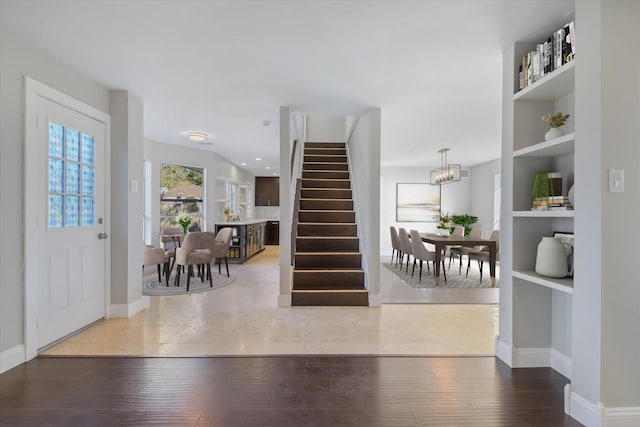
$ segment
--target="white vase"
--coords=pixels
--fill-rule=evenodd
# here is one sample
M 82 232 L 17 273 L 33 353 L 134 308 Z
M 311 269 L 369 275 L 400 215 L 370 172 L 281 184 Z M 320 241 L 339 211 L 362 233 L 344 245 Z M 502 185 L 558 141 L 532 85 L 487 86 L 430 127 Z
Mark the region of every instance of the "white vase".
M 535 268 L 535 272 L 540 275 L 553 278 L 562 278 L 566 277 L 568 273 L 567 256 L 564 245 L 559 238 L 549 237 L 543 237 L 537 248 L 537 252 Z
M 437 230 L 437 234 L 440 236 L 449 236 L 450 234 L 450 233 L 449 229 L 444 229 L 438 228 Z
M 574 202 L 574 185 L 572 185 L 568 192 L 568 198 L 570 203 L 572 207 L 575 207 Z
M 559 128 L 551 128 L 545 135 L 545 141 L 549 140 L 560 137 L 560 136 L 564 135 L 564 132 Z

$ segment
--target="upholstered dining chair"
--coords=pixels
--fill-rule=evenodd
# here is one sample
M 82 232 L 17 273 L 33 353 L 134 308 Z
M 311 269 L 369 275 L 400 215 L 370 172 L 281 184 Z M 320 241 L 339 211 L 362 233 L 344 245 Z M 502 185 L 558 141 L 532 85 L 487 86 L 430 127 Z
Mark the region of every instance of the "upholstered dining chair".
M 171 272 L 175 263 L 175 256 L 176 250 L 181 244 L 184 237 L 181 227 L 166 227 L 161 230 L 160 237 L 160 242 L 161 246 L 172 261 L 170 267 Z
M 459 248 L 462 246 L 458 245 L 446 245 L 445 248 L 443 256 L 444 255 L 445 257 L 447 252 L 449 255 L 449 260 L 448 269 L 450 269 L 451 265 L 451 261 L 453 257 L 453 255 L 450 251 L 454 248 Z M 456 226 L 451 234 L 451 236 L 463 236 L 465 231 L 464 226 L 463 226 L 457 225 L 459 226 Z
M 477 260 L 478 262 L 480 274 L 480 281 L 482 281 L 483 267 L 484 262 L 489 262 L 489 248 L 486 246 L 482 246 L 480 250 L 473 250 L 468 252 L 468 261 L 467 268 L 466 277 L 468 277 L 469 267 L 470 269 L 471 260 Z M 495 230 L 491 233 L 490 240 L 496 241 L 496 261 L 500 260 L 499 259 L 499 230 Z
M 193 265 L 199 266 L 202 265 L 206 266 L 206 271 L 210 284 L 212 288 L 212 281 L 210 267 L 212 257 L 210 248 L 214 245 L 215 235 L 210 232 L 195 232 L 189 233 L 185 236 L 181 247 L 177 248 L 175 253 L 176 273 L 175 285 L 179 287 L 181 266 L 187 267 L 187 284 L 186 289 L 188 293 L 190 283 L 190 279 L 193 274 Z M 200 278 L 204 283 L 204 269 L 200 270 Z
M 400 252 L 398 240 L 399 240 L 398 233 L 395 227 L 394 226 L 390 226 L 390 230 L 392 249 L 392 254 L 391 263 L 393 263 L 394 257 L 395 254 L 396 262 L 396 266 Z
M 169 273 L 170 275 L 169 262 L 170 258 L 166 253 L 164 249 L 160 247 L 156 247 L 149 245 L 144 245 L 143 266 L 143 272 L 144 270 L 144 266 L 151 265 L 157 265 L 158 279 L 159 282 L 163 282 L 161 277 L 164 271 L 166 281 L 166 285 L 169 286 Z
M 218 265 L 218 270 L 220 275 L 221 263 L 220 261 L 223 257 L 224 259 L 227 275 L 229 277 L 228 255 L 228 251 L 231 243 L 233 231 L 231 227 L 225 227 L 220 229 L 216 235 L 214 241 L 214 245 L 210 249 L 212 257 L 212 261 L 216 261 Z
M 449 251 L 451 255 L 459 257 L 459 274 L 461 274 L 462 260 L 462 256 L 467 254 L 473 250 L 477 251 L 481 250 L 483 246 L 468 247 L 462 246 L 458 248 L 453 248 Z M 469 237 L 476 238 L 482 238 L 483 231 L 482 228 L 476 227 L 471 230 Z
M 414 257 L 414 261 L 412 271 L 412 276 L 413 276 L 416 264 L 416 261 L 419 261 L 419 282 L 421 281 L 422 269 L 423 265 L 423 261 L 426 261 L 427 267 L 428 272 L 430 272 L 429 267 L 429 262 L 434 262 L 434 274 L 435 272 L 435 252 L 429 251 L 424 244 L 417 230 L 411 230 L 410 233 L 411 236 L 410 243 L 412 247 L 412 253 Z M 442 260 L 442 271 L 446 283 L 446 273 L 444 269 L 444 257 Z
M 408 274 L 408 268 L 410 257 L 412 254 L 412 249 L 411 242 L 409 236 L 404 228 L 399 228 L 399 241 L 398 241 L 400 248 L 401 253 L 400 264 L 400 269 L 402 269 L 404 257 L 405 254 L 407 256 L 407 260 L 406 271 Z

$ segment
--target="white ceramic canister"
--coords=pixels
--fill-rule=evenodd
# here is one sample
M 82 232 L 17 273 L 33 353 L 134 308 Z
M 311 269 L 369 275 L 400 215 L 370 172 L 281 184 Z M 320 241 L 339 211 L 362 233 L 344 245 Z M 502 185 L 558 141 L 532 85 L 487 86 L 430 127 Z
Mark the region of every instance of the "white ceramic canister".
M 535 269 L 536 273 L 543 276 L 555 278 L 563 278 L 567 276 L 568 272 L 566 251 L 563 243 L 559 238 L 549 237 L 543 237 L 541 241 L 538 245 Z

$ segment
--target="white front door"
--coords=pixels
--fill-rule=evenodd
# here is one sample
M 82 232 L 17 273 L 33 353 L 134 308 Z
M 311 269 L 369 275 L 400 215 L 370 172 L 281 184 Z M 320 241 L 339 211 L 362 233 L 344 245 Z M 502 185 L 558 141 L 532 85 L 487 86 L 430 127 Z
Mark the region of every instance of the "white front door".
M 36 241 L 27 240 L 25 253 L 28 277 L 36 278 L 37 299 L 36 340 L 37 348 L 41 348 L 93 322 L 106 316 L 106 244 L 105 223 L 106 123 L 62 104 L 59 100 L 40 95 L 28 100 L 31 117 L 27 116 L 27 127 L 34 126 L 31 143 L 27 142 L 27 172 L 36 175 L 27 180 L 26 197 L 29 203 L 26 228 L 36 226 L 25 234 Z

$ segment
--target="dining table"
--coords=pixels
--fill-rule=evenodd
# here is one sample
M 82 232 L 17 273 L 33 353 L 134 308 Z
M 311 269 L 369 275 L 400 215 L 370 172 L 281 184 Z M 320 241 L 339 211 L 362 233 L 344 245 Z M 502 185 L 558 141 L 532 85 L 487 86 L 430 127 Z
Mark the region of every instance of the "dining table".
M 423 242 L 429 243 L 435 246 L 435 276 L 436 286 L 439 286 L 442 254 L 447 246 L 453 246 L 458 245 L 467 247 L 484 246 L 488 247 L 490 269 L 491 285 L 495 286 L 496 283 L 495 270 L 497 254 L 497 241 L 480 238 L 475 238 L 467 236 L 444 236 L 431 233 L 419 233 Z

